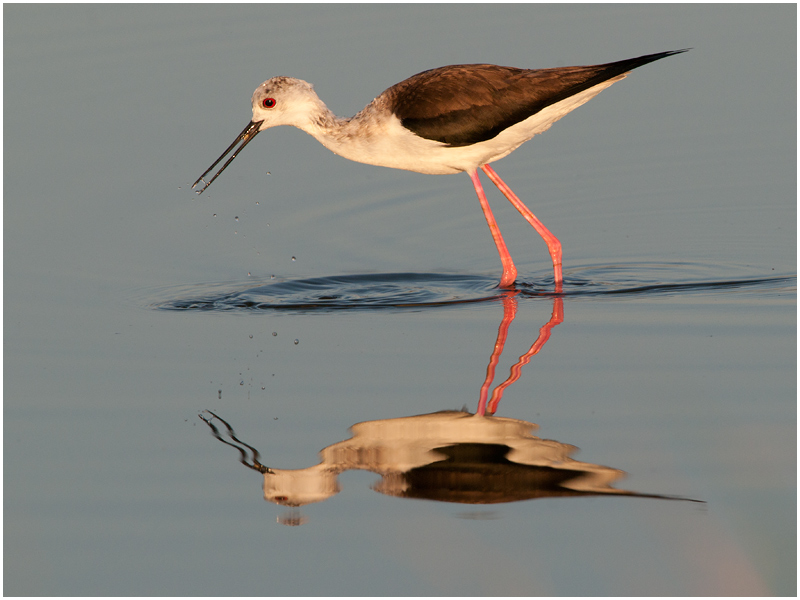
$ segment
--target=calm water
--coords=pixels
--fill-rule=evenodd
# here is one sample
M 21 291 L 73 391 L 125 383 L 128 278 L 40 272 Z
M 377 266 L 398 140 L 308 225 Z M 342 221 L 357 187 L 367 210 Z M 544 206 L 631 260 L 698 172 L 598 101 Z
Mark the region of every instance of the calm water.
M 401 6 L 10 6 L 4 6 L 4 303 L 4 594 L 13 595 L 796 595 L 796 80 L 796 49 L 795 6 Z M 688 46 L 694 50 L 638 70 L 496 165 L 501 175 L 563 242 L 565 286 L 555 295 L 546 246 L 495 190 L 486 190 L 521 275 L 515 291 L 498 291 L 499 261 L 467 176 L 433 177 L 350 163 L 332 155 L 309 136 L 285 127 L 262 134 L 200 198 L 188 186 L 248 122 L 251 91 L 267 77 L 282 74 L 308 79 L 336 114 L 352 115 L 380 91 L 415 72 L 444 64 L 482 62 L 537 68 L 603 62 Z

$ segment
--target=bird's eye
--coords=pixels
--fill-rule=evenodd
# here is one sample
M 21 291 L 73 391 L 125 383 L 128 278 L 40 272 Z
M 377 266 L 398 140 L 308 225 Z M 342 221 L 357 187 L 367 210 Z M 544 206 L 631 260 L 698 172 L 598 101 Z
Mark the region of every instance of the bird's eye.
M 264 98 L 261 103 L 263 107 L 268 109 L 271 108 L 275 107 L 276 103 L 276 100 L 272 98 Z

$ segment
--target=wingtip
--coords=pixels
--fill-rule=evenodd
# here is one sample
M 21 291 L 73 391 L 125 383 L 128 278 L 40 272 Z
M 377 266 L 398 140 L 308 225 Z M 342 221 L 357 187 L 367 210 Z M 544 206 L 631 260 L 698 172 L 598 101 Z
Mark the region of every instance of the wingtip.
M 647 59 L 649 58 L 653 60 L 657 60 L 663 58 L 686 52 L 693 48 L 685 48 L 676 50 L 661 52 L 643 56 L 642 59 Z

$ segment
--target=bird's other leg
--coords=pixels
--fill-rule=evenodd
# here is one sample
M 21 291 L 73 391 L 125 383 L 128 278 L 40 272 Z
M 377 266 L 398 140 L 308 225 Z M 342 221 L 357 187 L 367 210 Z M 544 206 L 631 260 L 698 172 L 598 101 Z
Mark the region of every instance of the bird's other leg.
M 516 280 L 517 270 L 508 251 L 490 207 L 476 170 L 472 170 L 469 174 L 474 186 L 491 233 L 499 253 L 503 268 L 503 274 L 500 282 L 499 287 L 504 288 L 511 288 Z
M 512 204 L 534 228 L 546 242 L 553 262 L 555 282 L 558 292 L 563 280 L 562 273 L 562 252 L 561 243 L 527 207 L 487 163 L 480 167 Z

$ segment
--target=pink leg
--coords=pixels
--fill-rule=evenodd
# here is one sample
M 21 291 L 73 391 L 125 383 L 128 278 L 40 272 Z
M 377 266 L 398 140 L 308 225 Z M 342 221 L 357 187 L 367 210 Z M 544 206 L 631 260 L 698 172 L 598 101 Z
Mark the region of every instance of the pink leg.
M 563 279 L 562 276 L 562 251 L 560 242 L 522 202 L 489 165 L 485 164 L 481 168 L 512 204 L 535 229 L 546 242 L 553 262 L 556 290 L 559 293 Z
M 504 288 L 510 288 L 516 280 L 517 272 L 493 215 L 478 176 L 477 171 L 470 171 L 469 174 L 471 178 L 493 238 L 499 253 L 503 268 L 503 274 L 500 282 L 499 287 Z

